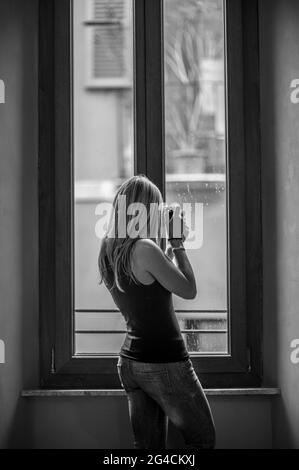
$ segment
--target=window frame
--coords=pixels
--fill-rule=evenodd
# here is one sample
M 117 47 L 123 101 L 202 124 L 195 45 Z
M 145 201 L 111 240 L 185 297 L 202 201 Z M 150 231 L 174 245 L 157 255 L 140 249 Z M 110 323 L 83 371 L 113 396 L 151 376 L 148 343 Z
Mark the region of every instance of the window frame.
M 74 303 L 73 254 L 73 202 L 72 121 L 72 72 L 72 13 L 71 0 L 40 0 L 39 61 L 39 204 L 40 224 L 39 229 L 40 269 L 40 368 L 42 388 L 79 389 L 119 389 L 120 385 L 116 367 L 117 357 L 109 358 L 73 357 L 73 311 Z M 211 388 L 258 387 L 262 382 L 262 250 L 260 128 L 258 9 L 258 0 L 225 0 L 227 58 L 227 89 L 233 89 L 234 93 L 227 93 L 227 142 L 229 158 L 227 167 L 229 204 L 229 270 L 230 314 L 229 326 L 231 350 L 227 356 L 205 356 L 191 357 L 204 387 Z M 135 42 L 135 172 L 147 174 L 165 194 L 164 102 L 162 0 L 134 0 Z

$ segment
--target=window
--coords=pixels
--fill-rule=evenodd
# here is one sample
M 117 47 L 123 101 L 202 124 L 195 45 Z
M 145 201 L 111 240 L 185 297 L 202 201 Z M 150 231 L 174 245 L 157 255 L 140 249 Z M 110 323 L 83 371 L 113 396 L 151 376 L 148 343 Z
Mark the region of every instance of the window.
M 199 288 L 199 296 L 192 302 L 186 302 L 176 298 L 175 305 L 184 330 L 188 332 L 185 337 L 190 354 L 227 354 L 229 349 L 228 338 L 227 253 L 226 133 L 225 110 L 224 4 L 222 0 L 193 1 L 164 0 L 164 47 L 165 95 L 166 197 L 169 202 L 189 203 L 198 202 L 203 203 L 203 227 L 197 229 L 203 232 L 202 247 L 190 250 L 188 254 L 194 269 Z
M 261 250 L 260 197 L 258 44 L 257 1 L 229 0 L 40 0 L 40 240 L 41 364 L 42 386 L 68 388 L 120 388 L 116 368 L 117 356 L 125 334 L 125 324 L 104 287 L 98 285 L 97 259 L 100 243 L 95 230 L 100 202 L 111 201 L 117 187 L 125 179 L 135 173 L 145 173 L 159 186 L 168 202 L 199 202 L 203 204 L 203 245 L 189 252 L 199 284 L 199 296 L 192 303 L 175 298 L 175 305 L 185 339 L 195 367 L 206 387 L 258 386 L 261 382 Z
M 133 73 L 133 2 L 126 0 L 95 0 L 89 1 L 73 0 L 73 121 L 74 137 L 73 141 L 74 181 L 75 260 L 74 269 L 75 281 L 74 330 L 74 354 L 81 356 L 115 354 L 120 348 L 126 327 L 122 318 L 104 285 L 100 286 L 97 263 L 100 240 L 96 237 L 97 209 L 99 204 L 112 201 L 118 186 L 122 181 L 134 174 L 134 108 Z M 96 36 L 97 45 L 93 51 L 95 75 L 106 78 L 94 80 L 92 89 L 85 84 L 86 66 L 84 61 L 86 57 L 85 49 L 95 44 L 91 39 L 92 33 Z

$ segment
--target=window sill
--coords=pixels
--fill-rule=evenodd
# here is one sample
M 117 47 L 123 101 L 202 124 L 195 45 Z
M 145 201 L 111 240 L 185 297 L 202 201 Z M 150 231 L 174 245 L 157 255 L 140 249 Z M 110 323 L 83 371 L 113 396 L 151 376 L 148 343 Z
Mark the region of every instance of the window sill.
M 88 397 L 92 398 L 97 397 L 122 397 L 126 396 L 125 391 L 121 389 L 113 390 L 37 390 L 23 390 L 21 396 L 24 398 L 67 398 L 72 397 L 77 398 L 84 397 Z M 236 397 L 240 396 L 247 397 L 275 397 L 280 396 L 280 390 L 277 388 L 266 388 L 244 389 L 213 389 L 205 390 L 207 396 L 214 397 Z

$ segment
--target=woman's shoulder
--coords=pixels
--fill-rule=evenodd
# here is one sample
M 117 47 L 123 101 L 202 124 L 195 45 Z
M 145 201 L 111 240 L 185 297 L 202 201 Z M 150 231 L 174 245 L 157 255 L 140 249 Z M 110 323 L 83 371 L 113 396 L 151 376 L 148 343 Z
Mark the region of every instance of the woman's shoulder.
M 164 254 L 160 247 L 156 243 L 150 239 L 140 239 L 133 245 L 132 257 L 134 261 L 138 264 L 146 264 L 151 263 L 154 259 L 159 258 L 164 256 Z
M 142 254 L 151 254 L 158 251 L 162 251 L 161 250 L 155 242 L 150 239 L 144 239 L 146 238 L 142 239 L 138 239 L 134 245 L 134 253 L 139 255 Z

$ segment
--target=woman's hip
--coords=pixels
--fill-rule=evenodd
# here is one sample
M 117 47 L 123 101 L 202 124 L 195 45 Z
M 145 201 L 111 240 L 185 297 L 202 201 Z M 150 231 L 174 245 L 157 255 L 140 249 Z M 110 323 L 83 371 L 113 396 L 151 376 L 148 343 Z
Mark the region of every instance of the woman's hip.
M 120 356 L 117 365 L 120 378 L 123 386 L 128 389 L 140 387 L 146 391 L 157 393 L 177 395 L 179 397 L 188 399 L 188 395 L 201 391 L 202 393 L 202 388 L 198 377 L 194 369 L 193 364 L 190 358 L 174 362 L 155 363 L 145 362 L 141 362 Z

